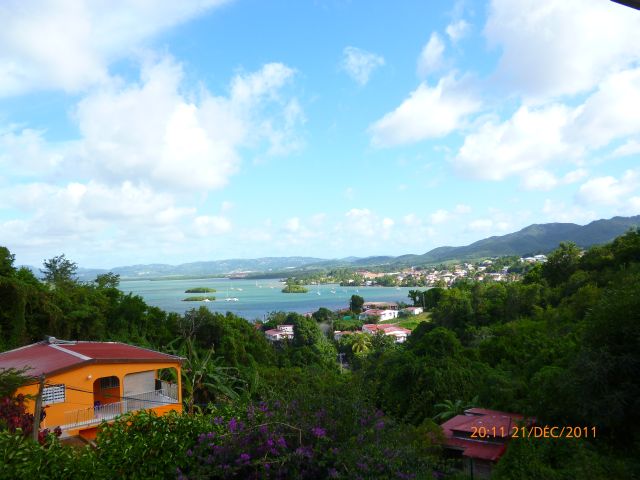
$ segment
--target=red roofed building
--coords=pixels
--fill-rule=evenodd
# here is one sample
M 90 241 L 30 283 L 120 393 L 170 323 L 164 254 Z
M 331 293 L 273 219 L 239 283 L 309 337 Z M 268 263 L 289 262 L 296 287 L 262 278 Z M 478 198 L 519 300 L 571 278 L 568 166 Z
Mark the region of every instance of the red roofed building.
M 404 328 L 394 324 L 365 324 L 362 328 L 362 332 L 371 334 L 375 334 L 381 332 L 386 335 L 391 336 L 395 338 L 396 343 L 404 343 L 409 335 L 411 334 L 411 330 Z
M 533 423 L 531 419 L 525 420 L 523 415 L 479 408 L 466 409 L 463 415 L 457 415 L 441 425 L 445 438 L 445 448 L 451 456 L 464 459 L 464 470 L 473 478 L 489 478 L 493 467 L 504 453 L 515 427 L 523 421 L 528 424 Z
M 294 325 L 283 324 L 282 325 L 278 325 L 276 329 L 272 329 L 264 331 L 267 340 L 274 341 L 279 341 L 285 339 L 289 340 L 294 338 Z
M 34 379 L 27 384 L 19 388 L 17 393 L 37 396 L 39 391 L 39 379 L 43 378 L 42 404 L 46 407 L 46 416 L 40 428 L 62 427 L 63 435 L 81 435 L 87 438 L 94 438 L 97 426 L 103 421 L 108 421 L 126 412 L 151 409 L 160 414 L 173 410 L 182 411 L 180 372 L 182 359 L 179 357 L 117 342 L 60 341 L 50 336 L 49 340 L 0 353 L 0 369 L 26 369 L 25 374 Z M 34 409 L 33 401 L 28 403 L 32 414 Z

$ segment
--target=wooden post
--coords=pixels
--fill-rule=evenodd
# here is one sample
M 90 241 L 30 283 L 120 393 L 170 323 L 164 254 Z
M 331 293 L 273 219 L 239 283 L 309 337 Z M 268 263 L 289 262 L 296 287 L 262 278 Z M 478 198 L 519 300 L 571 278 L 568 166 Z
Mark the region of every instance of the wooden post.
M 39 387 L 35 405 L 33 425 L 32 437 L 35 441 L 39 441 L 38 440 L 40 425 L 40 419 L 42 411 L 42 399 L 44 386 L 45 376 L 41 374 L 39 381 Z

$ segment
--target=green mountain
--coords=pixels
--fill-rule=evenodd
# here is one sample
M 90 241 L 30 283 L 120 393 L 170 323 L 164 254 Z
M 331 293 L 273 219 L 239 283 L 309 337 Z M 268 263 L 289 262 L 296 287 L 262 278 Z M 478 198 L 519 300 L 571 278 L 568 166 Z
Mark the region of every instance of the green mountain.
M 582 247 L 587 247 L 608 242 L 632 228 L 640 226 L 640 215 L 630 217 L 616 217 L 606 220 L 598 220 L 583 226 L 571 223 L 561 223 L 533 224 L 517 232 L 501 236 L 494 236 L 478 241 L 466 246 L 454 247 L 440 247 L 432 250 L 422 255 L 398 257 L 404 263 L 408 260 L 412 263 L 437 263 L 456 260 L 468 260 L 489 257 L 517 255 L 519 256 L 548 253 L 557 247 L 560 242 L 571 241 Z
M 585 248 L 593 245 L 606 243 L 634 227 L 640 227 L 640 215 L 630 217 L 617 217 L 595 221 L 583 226 L 571 223 L 533 224 L 519 231 L 505 235 L 486 238 L 465 246 L 441 246 L 421 255 L 409 254 L 400 256 L 348 257 L 340 259 L 324 259 L 309 257 L 270 257 L 254 259 L 236 259 L 195 262 L 178 265 L 156 264 L 115 267 L 111 271 L 120 274 L 122 278 L 141 278 L 227 275 L 236 272 L 249 272 L 277 277 L 285 277 L 292 274 L 317 270 L 325 270 L 338 267 L 359 268 L 378 266 L 396 267 L 481 259 L 489 257 L 508 256 L 523 256 L 551 252 L 561 241 L 571 241 Z M 81 280 L 92 280 L 96 275 L 108 271 L 101 269 L 79 269 L 78 274 Z M 38 269 L 31 267 L 37 275 Z

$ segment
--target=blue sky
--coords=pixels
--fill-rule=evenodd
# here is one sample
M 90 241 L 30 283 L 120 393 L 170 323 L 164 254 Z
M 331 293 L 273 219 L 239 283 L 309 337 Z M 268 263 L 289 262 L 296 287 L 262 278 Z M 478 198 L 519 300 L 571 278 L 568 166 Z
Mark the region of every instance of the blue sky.
M 437 246 L 465 244 L 487 236 L 515 231 L 531 223 L 576 222 L 640 213 L 640 13 L 605 0 L 524 0 L 399 2 L 322 0 L 296 1 L 221 0 L 138 2 L 7 1 L 0 5 L 0 239 L 23 264 L 36 264 L 62 252 L 86 268 L 141 263 L 173 263 L 224 258 L 301 255 L 329 258 L 386 254 L 422 253 Z

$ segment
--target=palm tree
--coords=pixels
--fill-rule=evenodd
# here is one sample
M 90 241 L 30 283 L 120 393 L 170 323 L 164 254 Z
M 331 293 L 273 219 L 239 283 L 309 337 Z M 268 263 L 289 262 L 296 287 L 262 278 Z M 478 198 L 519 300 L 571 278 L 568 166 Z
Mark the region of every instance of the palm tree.
M 368 334 L 361 333 L 354 335 L 353 340 L 352 347 L 352 351 L 357 354 L 364 354 L 368 353 L 371 347 L 371 341 Z
M 469 402 L 465 402 L 459 399 L 454 401 L 448 400 L 434 405 L 436 409 L 440 410 L 440 412 L 434 416 L 434 420 L 440 420 L 445 421 L 457 415 L 462 415 L 464 411 L 477 405 L 479 400 L 478 396 L 476 396 Z
M 214 351 L 213 346 L 201 354 L 194 346 L 191 338 L 186 338 L 178 349 L 169 347 L 175 354 L 185 358 L 182 370 L 183 399 L 189 413 L 193 413 L 196 399 L 203 401 L 212 401 L 220 397 L 225 397 L 231 400 L 239 398 L 238 388 L 243 390 L 245 382 L 237 376 L 237 368 L 221 366 L 222 357 L 213 357 Z

